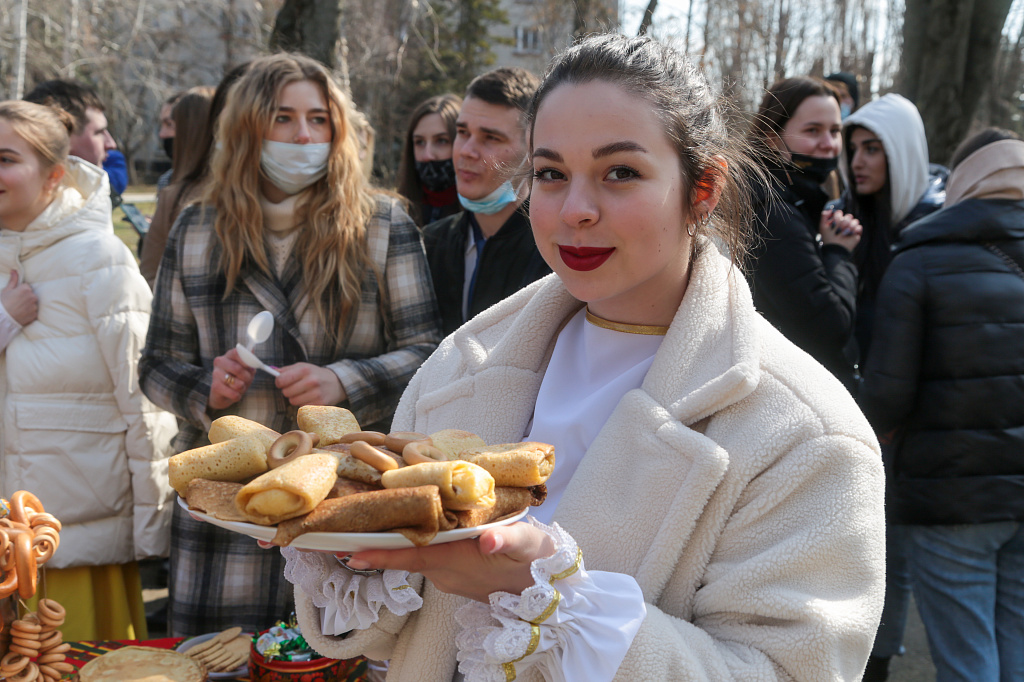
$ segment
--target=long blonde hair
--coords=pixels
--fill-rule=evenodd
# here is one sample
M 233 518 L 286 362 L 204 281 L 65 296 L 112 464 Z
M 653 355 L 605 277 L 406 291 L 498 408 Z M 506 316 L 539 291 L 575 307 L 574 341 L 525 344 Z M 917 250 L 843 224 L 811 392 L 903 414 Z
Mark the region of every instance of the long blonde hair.
M 326 175 L 310 188 L 309 196 L 297 207 L 300 229 L 292 257 L 298 259 L 303 279 L 303 291 L 308 305 L 312 305 L 326 334 L 336 343 L 342 338 L 347 314 L 359 300 L 363 276 L 367 269 L 374 270 L 366 244 L 366 225 L 374 210 L 374 196 L 362 171 L 356 137 L 351 122 L 353 109 L 347 98 L 320 64 L 303 55 L 279 54 L 255 60 L 231 90 L 216 129 L 217 148 L 211 163 L 212 177 L 202 202 L 216 208 L 215 231 L 222 249 L 220 266 L 226 277 L 225 297 L 233 291 L 243 267 L 255 267 L 270 276 L 272 271 L 264 240 L 264 223 L 260 200 L 260 160 L 262 143 L 273 122 L 282 88 L 294 82 L 309 81 L 319 86 L 327 102 L 332 131 Z

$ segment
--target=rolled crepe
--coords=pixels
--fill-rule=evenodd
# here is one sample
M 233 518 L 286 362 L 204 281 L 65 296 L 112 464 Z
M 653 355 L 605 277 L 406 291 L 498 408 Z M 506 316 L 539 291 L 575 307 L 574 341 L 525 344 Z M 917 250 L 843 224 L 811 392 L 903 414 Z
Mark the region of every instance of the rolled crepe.
M 457 511 L 455 515 L 460 528 L 481 526 L 518 512 L 530 506 L 539 506 L 546 498 L 546 486 L 540 485 L 529 488 L 500 487 L 495 489 L 495 504 L 491 509 L 481 510 Z
M 486 469 L 494 477 L 496 486 L 503 487 L 529 487 L 545 483 L 553 471 L 555 462 L 554 447 L 548 444 L 536 442 L 524 442 L 488 446 L 460 452 L 457 459 L 472 462 Z
M 348 409 L 331 406 L 306 405 L 299 408 L 297 415 L 297 423 L 300 429 L 304 431 L 317 434 L 319 438 L 319 446 L 324 446 L 339 443 L 342 437 L 350 433 L 362 430 L 354 416 Z
M 401 532 L 417 546 L 427 545 L 443 527 L 445 516 L 437 486 L 420 487 L 368 492 L 323 501 L 309 514 L 279 524 L 273 543 L 286 547 L 302 534 L 313 532 L 374 532 L 394 530 Z
M 443 452 L 449 460 L 458 459 L 456 455 L 461 451 L 474 448 L 481 448 L 486 446 L 486 442 L 476 434 L 466 431 L 454 429 L 446 429 L 430 435 L 433 445 Z
M 436 485 L 439 489 L 444 508 L 456 511 L 492 508 L 495 502 L 494 479 L 486 470 L 472 463 L 460 461 L 421 463 L 382 473 L 382 484 L 386 489 L 405 488 L 427 485 Z
M 238 482 L 266 471 L 268 467 L 266 460 L 266 447 L 262 438 L 256 435 L 247 435 L 187 451 L 171 457 L 168 461 L 168 472 L 170 485 L 183 497 L 187 484 L 195 478 L 204 478 L 209 480 Z
M 244 486 L 240 483 L 221 481 L 214 481 L 200 478 L 191 480 L 186 487 L 185 498 L 189 508 L 197 510 L 226 521 L 247 521 L 246 517 L 238 510 L 235 504 L 235 498 L 239 490 Z
M 260 476 L 242 487 L 235 498 L 235 503 L 239 510 L 250 522 L 262 525 L 272 525 L 308 513 L 328 496 L 336 480 L 337 460 L 330 453 L 313 453 L 295 459 Z

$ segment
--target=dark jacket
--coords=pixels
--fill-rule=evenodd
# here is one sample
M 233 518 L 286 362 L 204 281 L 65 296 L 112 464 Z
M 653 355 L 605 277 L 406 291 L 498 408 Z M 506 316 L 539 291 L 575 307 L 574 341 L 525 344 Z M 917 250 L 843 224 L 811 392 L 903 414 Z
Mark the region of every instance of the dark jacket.
M 526 202 L 507 219 L 498 232 L 485 241 L 472 299 L 468 305 L 470 318 L 551 272 L 537 250 L 528 215 L 528 206 Z M 426 226 L 423 230 L 423 239 L 441 317 L 444 336 L 452 333 L 466 321 L 462 311 L 465 271 L 465 255 L 470 228 L 470 213 L 463 211 Z
M 814 181 L 792 170 L 769 165 L 767 169 L 771 175 L 776 195 L 765 187 L 754 197 L 756 240 L 752 250 L 749 274 L 755 308 L 790 340 L 820 362 L 849 388 L 853 386 L 857 352 L 853 336 L 857 274 L 850 251 L 839 245 L 821 245 L 817 240 L 819 221 L 828 196 Z
M 879 289 L 873 346 L 865 370 L 860 404 L 879 434 L 898 429 L 888 466 L 894 487 L 890 519 L 899 523 L 932 524 L 980 523 L 1024 519 L 1024 278 L 984 243 L 991 242 L 1017 262 L 1024 264 L 1024 200 L 969 199 L 924 218 L 904 231 Z
M 859 353 L 858 361 L 862 364 L 869 352 L 872 337 L 878 286 L 893 256 L 892 246 L 898 239 L 903 230 L 916 221 L 942 208 L 945 197 L 945 186 L 949 173 L 949 169 L 937 164 L 931 164 L 925 191 L 904 218 L 887 230 L 888 234 L 880 235 L 872 234 L 867 216 L 857 215 L 857 209 L 853 209 L 854 214 L 862 223 L 866 231 L 854 252 L 854 262 L 858 268 L 858 291 L 856 303 L 855 336 Z M 827 204 L 826 209 L 849 211 L 856 204 L 851 199 L 850 191 L 848 187 L 841 198 Z

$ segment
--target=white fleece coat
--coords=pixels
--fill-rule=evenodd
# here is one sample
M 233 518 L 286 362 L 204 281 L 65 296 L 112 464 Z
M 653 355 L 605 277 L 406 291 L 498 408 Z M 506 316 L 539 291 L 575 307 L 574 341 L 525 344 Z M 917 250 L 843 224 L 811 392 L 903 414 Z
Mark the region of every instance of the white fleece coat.
M 647 615 L 615 680 L 859 680 L 871 647 L 882 605 L 884 565 L 883 474 L 876 439 L 851 397 L 831 375 L 767 324 L 754 310 L 744 277 L 710 245 L 694 268 L 686 295 L 640 389 L 627 392 L 585 455 L 553 517 L 579 542 L 587 568 L 628 573 L 636 578 L 647 601 Z M 479 315 L 446 339 L 413 379 L 398 408 L 393 428 L 431 433 L 444 428 L 469 429 L 491 444 L 523 439 L 559 324 L 581 307 L 553 274 Z M 384 610 L 376 625 L 343 638 L 321 635 L 317 608 L 297 587 L 296 608 L 307 640 L 324 655 L 346 658 L 358 653 L 392 661 L 388 681 L 449 682 L 456 668 L 454 612 L 465 600 L 441 593 L 415 575 L 412 585 L 423 590 L 424 607 L 402 619 Z M 518 679 L 532 681 L 539 675 L 524 670 Z
M 55 568 L 122 563 L 168 553 L 171 492 L 166 476 L 170 442 L 177 429 L 173 416 L 155 407 L 139 390 L 137 364 L 148 328 L 151 293 L 130 251 L 113 232 L 107 175 L 99 168 L 71 157 L 62 186 L 79 193 L 85 204 L 76 210 L 63 210 L 53 205 L 21 233 L 5 230 L 0 235 L 0 283 L 6 284 L 13 269 L 20 273 L 20 281 L 31 284 L 39 300 L 38 319 L 22 329 L 0 356 L 0 396 L 3 497 L 22 489 L 33 492 L 63 524 L 60 547 L 47 565 Z

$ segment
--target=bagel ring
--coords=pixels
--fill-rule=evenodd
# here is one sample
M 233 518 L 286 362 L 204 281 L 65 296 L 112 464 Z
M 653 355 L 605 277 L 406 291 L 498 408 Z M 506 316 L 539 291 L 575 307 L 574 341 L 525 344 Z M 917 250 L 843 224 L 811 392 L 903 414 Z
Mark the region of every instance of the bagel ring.
M 39 669 L 36 663 L 30 661 L 27 666 L 14 676 L 9 677 L 10 682 L 33 682 L 39 678 Z
M 46 534 L 35 535 L 32 541 L 32 550 L 35 554 L 37 565 L 45 563 L 52 557 L 57 548 L 56 543 L 50 535 Z
M 9 517 L 0 519 L 0 527 L 12 533 L 31 531 L 31 527 L 26 523 L 23 523 L 16 521 Z
M 38 575 L 36 558 L 32 548 L 33 537 L 28 534 L 19 534 L 15 539 L 15 565 L 18 576 L 18 592 L 21 599 L 29 600 L 36 592 Z
M 430 443 L 425 441 L 415 441 L 408 444 L 402 451 L 402 455 L 408 464 L 431 463 L 444 462 L 448 461 L 447 457 L 444 452 Z
M 31 662 L 29 657 L 16 653 L 7 653 L 0 661 L 0 676 L 5 677 L 10 677 L 18 673 L 26 667 Z
M 10 517 L 13 521 L 28 525 L 31 515 L 44 512 L 45 510 L 41 502 L 35 495 L 28 491 L 24 490 L 19 490 L 12 495 L 10 501 L 11 510 Z
M 6 530 L 0 529 L 0 571 L 7 573 L 13 569 L 13 543 L 11 542 Z
M 30 527 L 34 530 L 38 529 L 40 526 L 52 528 L 54 530 L 58 532 L 62 529 L 62 525 L 60 521 L 50 513 L 42 512 L 32 516 L 29 522 Z
M 64 607 L 54 600 L 47 598 L 43 598 L 37 604 L 37 613 L 42 625 L 58 625 L 63 624 L 66 614 Z
M 357 431 L 345 435 L 340 438 L 338 442 L 344 444 L 351 444 L 357 441 L 363 441 L 372 446 L 380 446 L 386 444 L 386 437 L 384 433 L 373 431 Z
M 351 444 L 349 451 L 352 456 L 382 472 L 398 469 L 399 465 L 395 459 L 364 441 L 356 441 Z
M 415 432 L 392 432 L 386 436 L 385 445 L 387 448 L 395 452 L 404 453 L 404 448 L 409 444 L 415 442 L 425 442 L 433 445 L 432 439 L 428 436 L 424 434 Z
M 9 570 L 4 577 L 4 580 L 0 584 L 0 599 L 6 598 L 15 594 L 18 590 L 18 578 L 16 570 Z
M 267 464 L 271 470 L 297 458 L 311 453 L 313 448 L 313 442 L 309 433 L 299 430 L 294 430 L 285 433 L 275 440 L 267 451 Z
M 11 622 L 11 629 L 12 635 L 18 633 L 24 633 L 21 637 L 28 638 L 34 637 L 38 635 L 42 627 L 39 623 L 30 621 L 23 619 L 19 619 Z
M 63 643 L 63 636 L 60 630 L 55 630 L 45 637 L 40 639 L 39 644 L 39 648 L 40 652 L 45 652 Z

